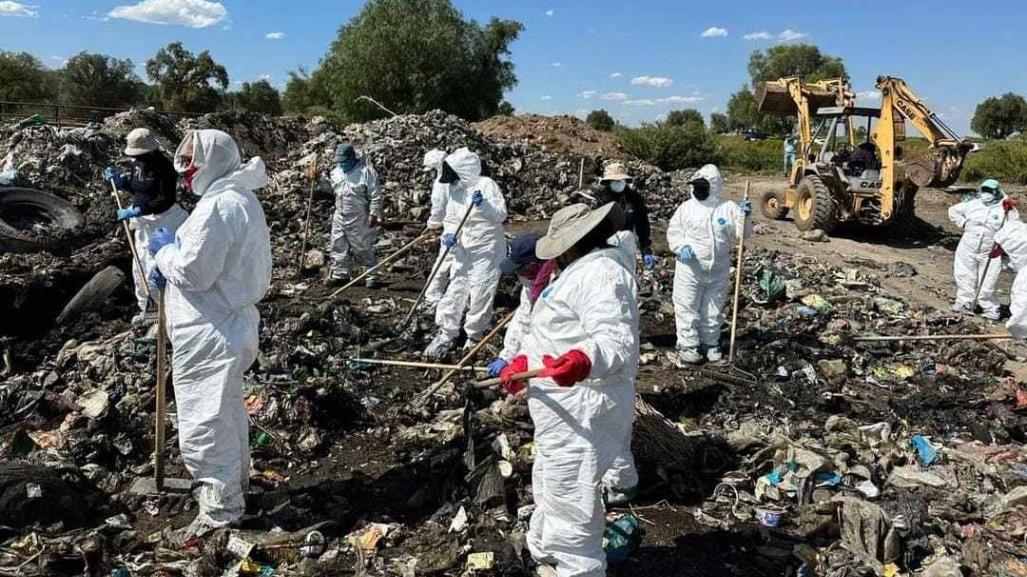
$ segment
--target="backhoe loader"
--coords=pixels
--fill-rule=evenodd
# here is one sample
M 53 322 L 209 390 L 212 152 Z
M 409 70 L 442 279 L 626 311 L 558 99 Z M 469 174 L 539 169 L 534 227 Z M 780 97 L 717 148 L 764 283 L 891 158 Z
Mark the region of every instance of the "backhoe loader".
M 870 225 L 907 225 L 914 214 L 915 194 L 920 187 L 946 187 L 957 180 L 967 154 L 975 148 L 971 142 L 958 136 L 898 77 L 879 76 L 876 85 L 881 94 L 881 108 L 857 107 L 853 91 L 843 79 L 805 83 L 795 77 L 760 83 L 757 87 L 756 96 L 761 113 L 797 117 L 799 146 L 786 190 L 764 193 L 760 203 L 762 215 L 779 220 L 792 210 L 796 227 L 804 231 L 819 229 L 829 233 L 841 222 L 855 222 Z M 906 121 L 930 142 L 928 150 L 915 154 L 906 153 Z

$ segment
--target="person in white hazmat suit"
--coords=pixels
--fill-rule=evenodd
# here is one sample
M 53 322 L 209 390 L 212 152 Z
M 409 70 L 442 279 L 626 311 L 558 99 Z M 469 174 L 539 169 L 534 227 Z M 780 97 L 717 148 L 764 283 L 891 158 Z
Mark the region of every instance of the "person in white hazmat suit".
M 730 284 L 730 272 L 735 243 L 745 217 L 751 212 L 751 204 L 746 200 L 740 206 L 732 201 L 722 198 L 723 179 L 716 165 L 708 164 L 698 170 L 690 180 L 691 198 L 678 207 L 668 226 L 667 238 L 670 249 L 677 256 L 673 292 L 677 337 L 677 347 L 680 360 L 687 363 L 702 362 L 704 351 L 707 361 L 718 362 L 723 358 L 719 345 L 725 300 Z
M 154 273 L 158 285 L 165 285 L 167 325 L 173 352 L 172 367 L 180 450 L 186 468 L 198 484 L 198 517 L 178 535 L 182 540 L 237 521 L 243 516 L 250 469 L 248 423 L 242 392 L 243 374 L 257 358 L 259 315 L 256 305 L 270 288 L 272 260 L 269 231 L 261 205 L 253 191 L 268 183 L 264 162 L 258 156 L 243 164 L 235 141 L 227 134 L 216 129 L 189 132 L 175 154 L 175 168 L 183 174 L 187 189 L 200 198 L 194 210 L 175 233 L 158 229 L 149 245 L 158 266 Z
M 435 172 L 430 199 L 430 212 L 427 224 L 427 230 L 441 230 L 443 234 L 454 234 L 460 221 L 447 212 L 447 204 L 450 186 L 441 182 L 442 168 L 446 155 L 443 150 L 433 149 L 425 154 L 423 161 L 424 172 Z M 439 253 L 433 267 L 439 268 L 425 292 L 423 310 L 432 312 L 444 295 L 448 283 L 450 270 L 453 258 L 451 253 L 447 254 L 445 245 L 440 237 L 439 246 Z
M 338 286 L 347 283 L 354 261 L 368 268 L 376 266 L 378 261 L 374 249 L 376 238 L 376 227 L 380 221 L 383 209 L 383 192 L 376 172 L 367 159 L 359 157 L 351 143 L 345 142 L 338 145 L 336 153 L 336 166 L 321 184 L 321 188 L 329 188 L 334 192 L 336 199 L 331 232 L 331 268 L 328 285 Z M 365 276 L 365 286 L 372 289 L 378 285 L 378 276 L 375 272 Z
M 445 158 L 441 182 L 449 185 L 449 194 L 446 205 L 447 217 L 455 219 L 458 223 L 468 214 L 460 234 L 448 233 L 443 234 L 443 243 L 451 247 L 452 263 L 446 293 L 437 305 L 435 318 L 439 331 L 424 352 L 424 356 L 433 359 L 442 358 L 451 348 L 460 331 L 461 319 L 467 338 L 464 348 L 470 348 L 483 337 L 491 320 L 494 298 L 500 277 L 500 264 L 506 256 L 506 242 L 503 223 L 507 217 L 506 203 L 499 187 L 492 179 L 481 175 L 481 162 L 478 155 L 465 148 L 460 148 Z
M 1027 339 L 1027 271 L 1027 224 L 1019 220 L 1009 220 L 994 236 L 995 247 L 991 254 L 992 258 L 1001 258 L 1003 263 L 1007 263 L 1017 273 L 1010 291 L 1010 318 L 1006 321 L 1006 326 L 1015 340 L 1023 342 Z
M 1001 308 L 996 291 L 1002 266 L 1000 261 L 989 256 L 993 248 L 995 233 L 1011 220 L 1019 220 L 1018 213 L 1011 198 L 1005 195 L 998 181 L 989 178 L 981 184 L 978 194 L 951 207 L 948 212 L 949 217 L 963 232 L 955 253 L 953 270 L 956 287 L 956 297 L 951 309 L 956 312 L 974 312 L 977 304 L 981 306 L 983 317 L 993 320 L 999 320 Z M 978 285 L 980 289 L 976 304 L 974 300 Z
M 541 374 L 527 383 L 528 408 L 535 427 L 532 485 L 535 506 L 526 541 L 533 558 L 559 577 L 605 577 L 607 560 L 602 545 L 605 520 L 599 481 L 618 455 L 634 416 L 634 385 L 639 363 L 639 314 L 636 282 L 614 247 L 606 243 L 615 228 L 610 217 L 614 202 L 591 211 L 583 203 L 565 207 L 553 215 L 548 234 L 537 242 L 536 255 L 541 259 L 557 259 L 560 272 L 535 301 L 527 334 L 523 338 L 517 355 L 501 373 L 504 387 L 509 394 L 518 394 L 527 384 L 512 377 L 529 369 L 544 368 Z
M 136 250 L 132 258 L 132 265 L 135 293 L 140 312 L 132 319 L 133 323 L 151 322 L 154 317 L 146 315 L 151 306 L 151 295 L 156 294 L 156 287 L 150 286 L 144 289 L 155 264 L 147 249 L 150 239 L 155 231 L 161 227 L 174 232 L 189 215 L 177 202 L 177 175 L 172 162 L 161 149 L 160 143 L 147 128 L 135 128 L 127 136 L 124 154 L 132 159 L 132 166 L 128 174 L 122 174 L 110 166 L 103 171 L 104 179 L 113 182 L 116 188 L 131 191 L 132 203 L 117 210 L 117 219 L 121 221 L 128 220 L 133 233 Z

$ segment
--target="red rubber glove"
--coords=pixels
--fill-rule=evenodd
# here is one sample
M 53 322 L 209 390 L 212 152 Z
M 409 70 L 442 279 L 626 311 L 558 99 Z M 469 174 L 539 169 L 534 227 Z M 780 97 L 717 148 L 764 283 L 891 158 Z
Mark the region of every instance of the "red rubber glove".
M 1016 207 L 1016 201 L 1011 197 L 1007 197 L 1003 199 L 1002 204 L 1004 211 L 1008 213 Z
M 527 381 L 522 380 L 516 381 L 512 379 L 514 375 L 528 371 L 528 358 L 524 355 L 518 355 L 512 359 L 510 363 L 500 372 L 500 377 L 503 389 L 510 395 L 516 395 L 522 391 L 527 387 Z
M 989 258 L 998 258 L 1006 256 L 1005 252 L 1001 246 L 997 244 L 995 244 L 989 255 Z
M 587 378 L 591 371 L 591 361 L 586 354 L 578 350 L 571 350 L 556 358 L 546 355 L 542 359 L 545 368 L 539 377 L 548 377 L 561 386 L 571 386 Z

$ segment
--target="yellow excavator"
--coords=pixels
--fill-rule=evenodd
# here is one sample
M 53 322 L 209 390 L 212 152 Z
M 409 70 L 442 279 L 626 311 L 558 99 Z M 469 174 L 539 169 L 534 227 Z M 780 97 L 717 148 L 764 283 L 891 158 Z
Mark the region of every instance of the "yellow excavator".
M 758 84 L 756 94 L 759 110 L 768 114 L 797 117 L 799 148 L 785 190 L 768 192 L 760 199 L 762 215 L 774 219 L 783 218 L 791 209 L 797 227 L 804 231 L 819 229 L 829 233 L 841 222 L 856 222 L 869 225 L 906 225 L 913 215 L 916 191 L 922 187 L 946 187 L 957 181 L 967 154 L 976 146 L 955 134 L 900 78 L 880 76 L 875 84 L 881 95 L 881 108 L 855 107 L 855 95 L 845 80 L 837 79 L 806 83 L 797 78 L 785 78 Z M 906 122 L 912 125 L 931 145 L 917 154 L 907 153 Z

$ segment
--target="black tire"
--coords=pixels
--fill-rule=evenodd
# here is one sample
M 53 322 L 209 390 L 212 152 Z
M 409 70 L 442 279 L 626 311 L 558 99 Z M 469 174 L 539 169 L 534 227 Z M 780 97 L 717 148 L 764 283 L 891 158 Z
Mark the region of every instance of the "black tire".
M 760 212 L 765 218 L 773 220 L 779 220 L 784 218 L 787 214 L 789 210 L 784 201 L 784 194 L 774 191 L 767 191 L 760 197 Z
M 0 252 L 31 253 L 47 249 L 62 235 L 81 227 L 84 223 L 84 217 L 72 204 L 56 196 L 42 191 L 25 188 L 0 188 Z M 28 227 L 38 224 L 47 228 L 49 234 L 40 234 L 30 231 Z
M 107 298 L 113 291 L 125 281 L 125 274 L 115 266 L 108 266 L 93 276 L 91 280 L 84 285 L 67 304 L 54 322 L 61 324 L 87 311 L 104 305 Z
M 797 200 L 794 215 L 795 224 L 801 231 L 822 230 L 829 235 L 837 225 L 837 208 L 829 189 L 817 175 L 808 175 L 801 180 L 797 188 Z

